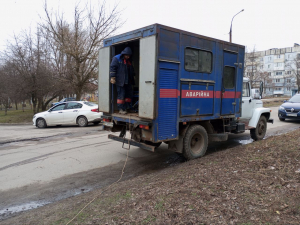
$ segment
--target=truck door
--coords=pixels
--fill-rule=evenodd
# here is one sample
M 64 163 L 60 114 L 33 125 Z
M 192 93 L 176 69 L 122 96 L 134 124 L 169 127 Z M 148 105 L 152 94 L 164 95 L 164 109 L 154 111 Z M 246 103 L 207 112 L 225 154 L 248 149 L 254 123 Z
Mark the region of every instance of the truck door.
M 147 118 L 150 119 L 154 119 L 155 116 L 154 111 L 154 104 L 155 86 L 156 84 L 155 79 L 156 57 L 156 35 L 140 39 L 140 68 L 139 91 L 139 117 Z
M 111 88 L 109 76 L 110 56 L 110 47 L 104 47 L 106 48 L 101 48 L 99 52 L 99 64 L 98 85 L 99 112 L 100 111 L 108 113 L 110 112 L 110 86 Z
M 231 115 L 235 114 L 236 96 L 236 77 L 237 69 L 235 65 L 236 62 L 237 64 L 237 55 L 236 53 L 228 52 L 224 51 L 223 60 L 224 65 L 223 66 L 223 77 L 222 81 L 221 100 L 221 114 L 224 115 Z

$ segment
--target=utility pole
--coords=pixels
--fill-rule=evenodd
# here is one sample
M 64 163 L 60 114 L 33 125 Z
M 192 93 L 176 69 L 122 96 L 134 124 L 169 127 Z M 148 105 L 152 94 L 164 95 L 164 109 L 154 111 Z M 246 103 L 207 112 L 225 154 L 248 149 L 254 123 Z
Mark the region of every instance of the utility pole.
M 244 9 L 243 9 L 235 15 L 233 17 L 231 23 L 229 35 L 229 39 L 232 44 L 232 23 L 235 16 L 244 11 Z

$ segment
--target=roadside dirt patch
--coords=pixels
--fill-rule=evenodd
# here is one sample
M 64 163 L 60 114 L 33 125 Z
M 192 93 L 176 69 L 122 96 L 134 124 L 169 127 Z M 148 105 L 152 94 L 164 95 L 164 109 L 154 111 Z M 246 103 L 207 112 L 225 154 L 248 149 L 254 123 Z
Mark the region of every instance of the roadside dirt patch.
M 65 224 L 75 216 L 88 202 L 97 197 L 71 224 L 299 224 L 300 217 L 300 129 L 280 136 L 272 137 L 262 141 L 209 154 L 205 157 L 162 170 L 121 182 L 112 186 L 109 190 L 98 196 L 103 191 L 100 189 L 74 197 L 24 213 L 16 217 L 1 222 L 1 224 Z

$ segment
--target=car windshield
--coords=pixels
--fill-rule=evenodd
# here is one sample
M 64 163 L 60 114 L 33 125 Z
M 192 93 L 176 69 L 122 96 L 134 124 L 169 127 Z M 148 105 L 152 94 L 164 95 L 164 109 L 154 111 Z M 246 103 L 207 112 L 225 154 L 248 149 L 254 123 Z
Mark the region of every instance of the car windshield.
M 97 106 L 97 104 L 90 102 L 84 102 L 85 105 L 92 106 Z
M 288 102 L 300 103 L 300 95 L 294 95 Z

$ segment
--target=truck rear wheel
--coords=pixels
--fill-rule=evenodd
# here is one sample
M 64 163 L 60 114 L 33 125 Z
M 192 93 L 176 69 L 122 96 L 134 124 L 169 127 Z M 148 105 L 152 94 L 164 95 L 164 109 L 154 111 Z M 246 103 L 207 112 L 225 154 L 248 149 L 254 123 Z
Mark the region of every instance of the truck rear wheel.
M 190 127 L 189 127 L 187 131 L 183 140 L 183 154 L 186 159 L 190 160 L 198 158 L 203 156 L 205 153 L 207 149 L 208 143 L 208 136 L 206 131 L 205 128 L 199 125 L 194 125 Z
M 252 139 L 256 141 L 258 140 L 262 140 L 265 136 L 267 128 L 267 121 L 265 116 L 261 116 L 257 124 L 257 127 L 255 128 L 250 130 L 250 134 Z

